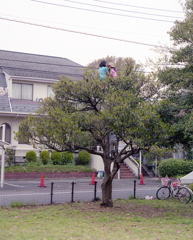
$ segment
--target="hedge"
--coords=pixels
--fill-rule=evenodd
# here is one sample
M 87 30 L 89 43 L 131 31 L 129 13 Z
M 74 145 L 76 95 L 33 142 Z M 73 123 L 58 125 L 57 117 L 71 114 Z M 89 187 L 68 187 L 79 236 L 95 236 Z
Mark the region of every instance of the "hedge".
M 69 152 L 65 151 L 67 152 L 62 152 L 62 163 L 63 165 L 72 164 L 74 163 L 74 158 L 73 153 Z
M 46 150 L 42 150 L 44 151 L 41 151 L 40 155 L 40 159 L 42 162 L 42 163 L 46 165 L 48 162 L 50 157 L 49 156 L 49 152 Z
M 54 165 L 61 165 L 62 163 L 62 159 L 61 152 L 53 151 L 51 154 L 51 160 L 52 160 Z
M 26 154 L 25 158 L 26 158 L 28 162 L 35 162 L 37 160 L 37 156 L 35 152 L 36 151 L 30 150 L 32 151 L 28 151 Z
M 171 159 L 166 159 L 161 161 L 159 165 L 159 175 L 163 177 L 165 177 L 167 175 L 169 177 L 175 177 L 179 175 L 185 175 L 193 171 L 193 161 L 184 161 L 184 160 L 169 158 Z
M 5 172 L 15 173 L 30 172 L 42 172 L 46 173 L 67 172 L 92 172 L 96 171 L 88 166 L 84 166 L 78 165 L 80 166 L 62 165 L 64 166 L 58 165 L 51 165 L 53 166 L 45 165 L 38 166 L 34 165 L 22 166 L 24 165 L 20 166 L 5 167 Z
M 90 154 L 86 151 L 80 151 L 78 154 L 78 161 L 80 165 L 85 165 L 89 164 L 90 160 Z

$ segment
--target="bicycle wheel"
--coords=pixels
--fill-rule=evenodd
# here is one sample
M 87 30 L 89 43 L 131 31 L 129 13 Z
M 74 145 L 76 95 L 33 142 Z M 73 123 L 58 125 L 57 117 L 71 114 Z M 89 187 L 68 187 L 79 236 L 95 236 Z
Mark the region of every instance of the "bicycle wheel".
M 171 192 L 169 188 L 165 186 L 160 188 L 159 188 L 156 194 L 156 196 L 159 200 L 163 200 L 167 199 L 170 195 Z
M 173 191 L 171 193 L 172 197 L 177 199 L 178 197 L 178 188 L 177 188 L 173 189 Z
M 188 203 L 191 199 L 192 195 L 188 189 L 184 187 L 181 187 L 178 193 L 178 197 L 179 201 L 181 201 L 183 203 Z

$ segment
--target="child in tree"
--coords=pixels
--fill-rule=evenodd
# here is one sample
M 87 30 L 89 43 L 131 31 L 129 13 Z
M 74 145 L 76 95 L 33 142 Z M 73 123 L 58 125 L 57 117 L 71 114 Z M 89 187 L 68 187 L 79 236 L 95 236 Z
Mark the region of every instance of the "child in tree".
M 102 81 L 106 75 L 110 75 L 108 74 L 108 70 L 106 66 L 106 61 L 103 60 L 103 62 L 102 60 L 99 66 L 100 81 Z
M 107 67 L 108 67 L 109 71 L 109 74 L 108 75 L 113 78 L 117 78 L 116 68 L 115 67 L 113 63 L 111 62 L 110 62 Z

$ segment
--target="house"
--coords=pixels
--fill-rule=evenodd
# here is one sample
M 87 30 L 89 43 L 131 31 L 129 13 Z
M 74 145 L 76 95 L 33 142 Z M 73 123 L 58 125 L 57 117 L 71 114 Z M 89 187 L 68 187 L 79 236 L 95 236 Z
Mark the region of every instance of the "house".
M 65 75 L 71 78 L 75 81 L 81 78 L 81 70 L 82 66 L 66 58 L 47 56 L 17 52 L 0 50 L 0 87 L 4 89 L 8 88 L 8 92 L 4 95 L 0 95 L 0 124 L 6 124 L 5 137 L 5 141 L 9 143 L 8 147 L 16 146 L 16 161 L 21 161 L 28 150 L 35 150 L 38 156 L 39 154 L 39 150 L 35 149 L 30 145 L 24 144 L 21 142 L 17 142 L 14 138 L 14 131 L 17 132 L 20 124 L 24 118 L 29 116 L 30 113 L 35 115 L 35 112 L 38 108 L 40 102 L 45 98 L 52 94 L 52 90 L 51 86 L 58 81 L 60 76 Z M 0 127 L 0 138 L 2 138 L 2 131 Z M 1 148 L 0 150 L 0 158 L 1 156 Z
M 31 114 L 36 114 L 35 112 L 38 108 L 41 101 L 52 94 L 52 90 L 51 86 L 58 81 L 60 76 L 65 75 L 71 78 L 75 81 L 82 78 L 81 74 L 83 66 L 80 65 L 68 59 L 64 58 L 31 54 L 0 50 L 0 88 L 5 89 L 8 88 L 8 92 L 1 94 L 1 89 L 0 90 L 0 125 L 4 124 L 6 125 L 5 132 L 5 141 L 10 144 L 5 147 L 11 147 L 16 146 L 15 160 L 21 162 L 28 151 L 33 150 L 36 152 L 37 156 L 39 156 L 39 149 L 33 149 L 33 146 L 19 142 L 14 139 L 14 130 L 16 133 L 19 129 L 19 126 L 23 119 Z M 91 155 L 90 167 L 103 171 L 104 169 L 104 165 L 100 156 L 96 155 Z M 138 169 L 135 165 L 134 161 L 130 161 L 134 167 L 136 176 L 138 173 Z M 0 127 L 0 141 L 2 138 L 2 130 Z M 0 149 L 0 160 L 2 154 Z

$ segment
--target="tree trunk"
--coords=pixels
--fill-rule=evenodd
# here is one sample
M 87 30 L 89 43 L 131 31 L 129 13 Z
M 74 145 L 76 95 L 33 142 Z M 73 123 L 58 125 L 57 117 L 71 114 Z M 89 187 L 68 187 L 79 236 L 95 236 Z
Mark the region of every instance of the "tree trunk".
M 113 207 L 112 196 L 112 181 L 111 174 L 109 174 L 105 173 L 102 185 L 101 184 L 102 194 L 102 201 L 101 206 L 108 207 Z
M 101 186 L 102 192 L 102 201 L 101 206 L 106 207 L 113 207 L 112 196 L 112 182 L 115 175 L 119 168 L 119 165 L 114 165 L 112 173 L 111 172 L 111 166 L 112 160 L 108 159 L 104 160 L 103 158 L 104 166 L 104 177 L 103 182 Z

